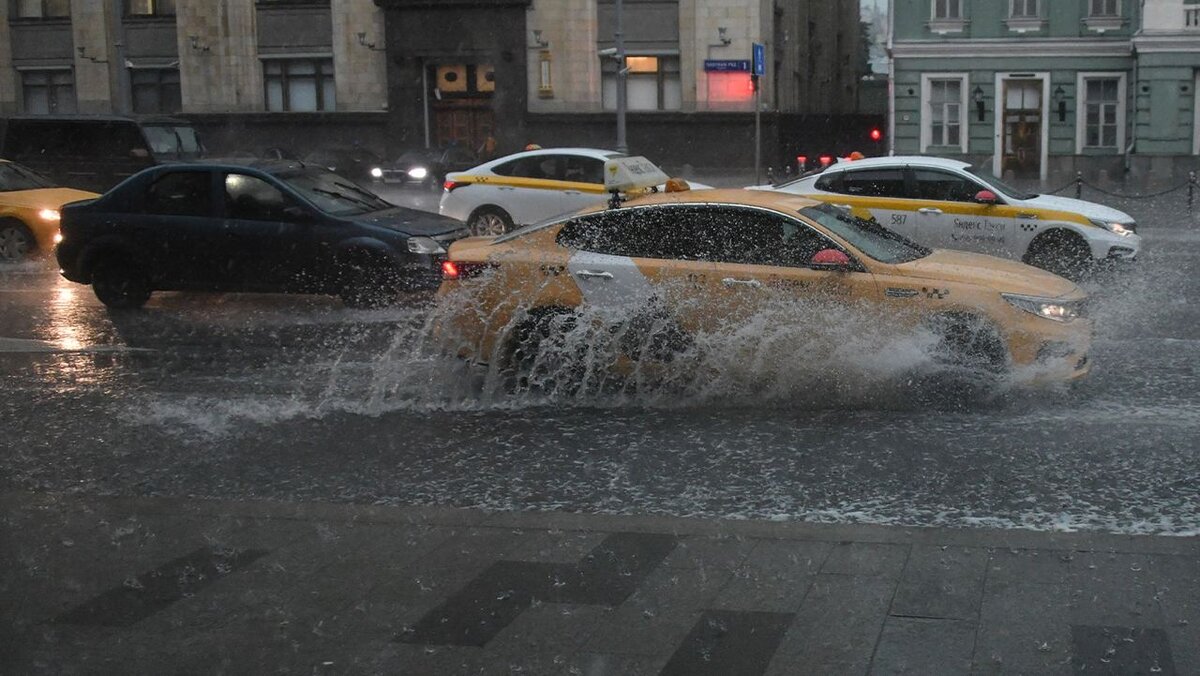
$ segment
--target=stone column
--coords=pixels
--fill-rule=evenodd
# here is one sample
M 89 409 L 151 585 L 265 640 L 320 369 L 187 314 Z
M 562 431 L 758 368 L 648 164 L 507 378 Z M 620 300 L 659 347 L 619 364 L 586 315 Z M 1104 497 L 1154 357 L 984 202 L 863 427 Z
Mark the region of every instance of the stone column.
M 17 89 L 20 85 L 12 64 L 12 54 L 8 18 L 10 3 L 6 2 L 0 2 L 0 114 L 18 112 L 18 102 Z
M 110 67 L 120 67 L 115 61 L 110 30 L 111 22 L 109 3 L 92 0 L 72 0 L 70 9 L 73 39 L 76 50 L 74 54 L 74 84 L 78 113 L 102 114 L 113 112 Z M 80 47 L 85 51 L 82 55 L 79 51 Z
M 259 111 L 265 109 L 262 70 L 257 52 L 255 0 L 178 0 L 176 21 L 183 110 L 187 112 L 205 113 L 212 112 Z
M 387 108 L 386 39 L 384 27 L 384 12 L 370 0 L 331 0 L 332 31 L 337 107 L 338 111 L 381 111 Z M 369 47 L 359 43 L 358 33 L 365 33 L 363 40 Z

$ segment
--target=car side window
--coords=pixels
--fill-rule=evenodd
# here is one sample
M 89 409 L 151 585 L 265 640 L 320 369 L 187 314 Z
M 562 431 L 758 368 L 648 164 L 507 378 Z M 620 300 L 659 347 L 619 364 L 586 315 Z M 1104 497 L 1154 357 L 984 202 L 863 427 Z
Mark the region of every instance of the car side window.
M 605 181 L 603 171 L 604 165 L 603 160 L 591 157 L 575 156 L 567 156 L 565 159 L 564 180 L 572 182 L 597 184 L 601 184 Z
M 537 179 L 562 180 L 560 156 L 554 155 L 540 155 L 518 159 L 509 176 Z
M 916 193 L 914 197 L 918 199 L 944 201 L 971 202 L 979 191 L 984 189 L 982 186 L 964 177 L 947 172 L 927 169 L 915 169 L 914 173 Z
M 902 198 L 907 197 L 904 178 L 904 171 L 898 167 L 894 169 L 868 169 L 853 171 L 848 171 L 843 174 L 841 193 L 858 196 L 871 197 L 887 197 Z
M 641 258 L 690 260 L 701 260 L 700 253 L 706 244 L 696 237 L 696 222 L 698 209 L 668 206 L 627 209 L 599 213 L 579 218 L 567 223 L 558 236 L 559 243 L 570 248 L 605 254 Z
M 697 239 L 711 243 L 710 248 L 702 253 L 703 259 L 715 262 L 774 266 L 803 267 L 808 265 L 813 255 L 822 249 L 839 247 L 829 239 L 809 226 L 794 219 L 754 209 L 721 208 L 708 210 L 703 228 L 708 232 Z
M 147 188 L 143 204 L 145 213 L 160 215 L 208 217 L 212 215 L 211 175 L 207 172 L 199 171 L 182 171 L 163 174 L 154 180 Z
M 261 221 L 289 221 L 289 217 L 284 211 L 295 203 L 274 186 L 258 177 L 231 172 L 224 177 L 224 217 L 234 219 Z
M 828 192 L 841 192 L 839 184 L 839 180 L 842 176 L 842 172 L 822 175 L 815 181 L 814 186 L 817 189 Z

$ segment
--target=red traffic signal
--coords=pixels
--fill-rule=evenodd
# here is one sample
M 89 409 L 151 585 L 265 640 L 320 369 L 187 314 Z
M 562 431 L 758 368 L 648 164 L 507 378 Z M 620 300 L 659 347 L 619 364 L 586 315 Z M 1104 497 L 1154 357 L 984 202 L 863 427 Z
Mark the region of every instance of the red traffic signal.
M 871 140 L 877 142 L 881 140 L 882 134 L 881 130 L 877 128 L 872 128 L 869 134 Z

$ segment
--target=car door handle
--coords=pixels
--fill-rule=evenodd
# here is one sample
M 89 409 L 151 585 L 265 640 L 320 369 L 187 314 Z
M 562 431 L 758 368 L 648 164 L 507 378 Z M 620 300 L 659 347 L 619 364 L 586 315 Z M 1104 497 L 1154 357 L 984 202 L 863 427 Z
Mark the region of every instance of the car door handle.
M 747 286 L 753 288 L 762 288 L 762 283 L 755 279 L 722 278 L 722 284 L 727 287 L 740 286 Z
M 513 191 L 514 189 L 513 187 L 509 186 L 498 186 L 498 189 L 502 191 Z
M 611 272 L 604 271 L 584 270 L 580 270 L 575 273 L 579 278 L 612 280 L 614 277 Z
M 942 210 L 937 208 L 931 207 L 918 208 L 918 212 L 922 214 L 942 214 L 943 212 Z
M 1036 220 L 1040 217 L 1036 213 L 1025 212 L 1016 214 L 1016 218 L 1026 220 Z
M 581 192 L 577 190 L 566 190 L 565 189 L 564 194 L 569 195 L 576 196 L 581 194 Z
M 837 203 L 831 205 L 838 209 L 846 211 L 850 211 L 852 209 L 851 205 L 847 204 L 835 204 Z

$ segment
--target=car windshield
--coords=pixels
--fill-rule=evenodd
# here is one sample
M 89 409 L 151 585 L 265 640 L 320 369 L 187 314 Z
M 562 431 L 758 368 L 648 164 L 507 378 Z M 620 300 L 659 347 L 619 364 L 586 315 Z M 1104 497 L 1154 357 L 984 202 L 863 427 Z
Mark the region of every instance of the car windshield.
M 195 129 L 189 126 L 179 125 L 149 125 L 143 127 L 148 142 L 155 157 L 166 159 L 198 159 L 202 154 L 203 148 Z
M 0 192 L 6 192 L 56 187 L 52 182 L 29 169 L 16 164 L 4 162 L 0 164 Z
M 827 204 L 801 209 L 799 213 L 819 223 L 849 243 L 864 254 L 880 262 L 892 264 L 904 263 L 929 255 L 931 250 L 907 239 L 902 236 L 884 228 L 877 223 L 852 216 L 843 210 Z
M 988 171 L 974 167 L 967 167 L 966 170 L 973 175 L 979 178 L 989 185 L 1003 196 L 1013 199 L 1020 200 L 1032 199 L 1038 196 L 1036 193 L 1032 193 L 1010 186 L 994 176 Z
M 428 151 L 409 151 L 401 154 L 396 163 L 407 164 L 427 163 L 431 161 L 432 153 Z
M 329 172 L 307 171 L 280 175 L 278 177 L 300 193 L 322 211 L 337 216 L 355 215 L 392 208 L 394 205 L 350 180 Z

